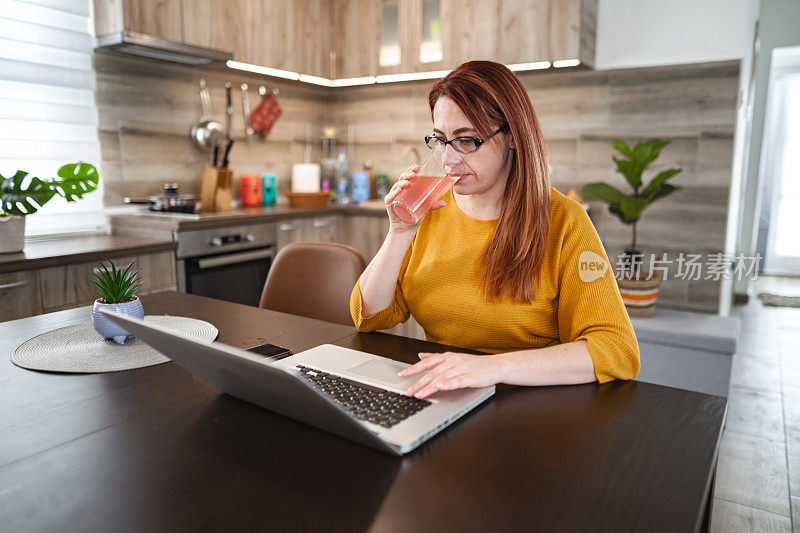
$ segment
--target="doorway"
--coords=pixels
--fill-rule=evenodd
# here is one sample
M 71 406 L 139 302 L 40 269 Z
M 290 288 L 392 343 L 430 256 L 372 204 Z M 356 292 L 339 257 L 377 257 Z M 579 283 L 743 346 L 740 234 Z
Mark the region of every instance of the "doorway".
M 764 259 L 762 272 L 769 275 L 800 276 L 800 174 L 800 47 L 785 47 L 773 49 L 763 147 L 760 170 L 762 189 L 762 198 L 757 248 Z

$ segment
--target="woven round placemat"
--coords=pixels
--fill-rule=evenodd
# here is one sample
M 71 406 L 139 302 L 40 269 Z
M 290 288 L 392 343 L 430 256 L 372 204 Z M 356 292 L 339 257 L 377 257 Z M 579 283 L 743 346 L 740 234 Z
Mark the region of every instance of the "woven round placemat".
M 120 371 L 144 367 L 169 362 L 168 358 L 138 339 L 129 338 L 121 345 L 101 337 L 94 329 L 91 323 L 87 322 L 60 328 L 34 337 L 22 343 L 11 351 L 11 361 L 16 365 L 27 369 L 71 373 L 96 373 Z M 207 322 L 191 318 L 161 315 L 145 316 L 146 322 L 172 330 L 184 336 L 211 343 L 219 332 L 213 325 Z

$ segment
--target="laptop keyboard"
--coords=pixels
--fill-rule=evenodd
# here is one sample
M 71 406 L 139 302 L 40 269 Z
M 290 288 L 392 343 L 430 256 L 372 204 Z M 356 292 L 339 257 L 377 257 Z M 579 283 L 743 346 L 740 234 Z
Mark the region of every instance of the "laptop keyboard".
M 374 387 L 301 365 L 296 367 L 313 386 L 325 393 L 341 405 L 358 419 L 370 422 L 386 428 L 390 428 L 431 404 L 430 401 L 415 398 Z

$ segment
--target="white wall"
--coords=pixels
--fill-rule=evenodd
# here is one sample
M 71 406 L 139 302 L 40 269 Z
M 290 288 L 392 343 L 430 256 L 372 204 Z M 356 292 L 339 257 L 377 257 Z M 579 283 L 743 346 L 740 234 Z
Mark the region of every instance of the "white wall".
M 744 58 L 750 43 L 747 41 L 750 0 L 598 0 L 598 12 L 595 69 L 625 68 L 725 60 Z

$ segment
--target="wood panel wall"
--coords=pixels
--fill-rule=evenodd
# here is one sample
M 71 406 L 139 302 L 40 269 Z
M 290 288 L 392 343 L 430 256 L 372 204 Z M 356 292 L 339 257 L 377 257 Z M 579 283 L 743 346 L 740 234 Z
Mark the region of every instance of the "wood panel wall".
M 679 252 L 702 254 L 704 258 L 724 250 L 728 197 L 731 174 L 739 64 L 738 61 L 607 71 L 583 71 L 523 73 L 519 74 L 530 95 L 547 140 L 553 185 L 564 193 L 574 186 L 579 192 L 586 183 L 606 180 L 624 190 L 627 185 L 612 161 L 612 141 L 619 138 L 631 143 L 656 136 L 673 140 L 644 178 L 652 178 L 657 171 L 677 166 L 684 170 L 673 182 L 684 189 L 646 210 L 639 226 L 638 241 L 645 254 L 667 252 L 667 259 L 677 259 Z M 359 87 L 334 93 L 330 108 L 332 122 L 353 124 L 356 139 L 354 158 L 357 164 L 371 158 L 377 169 L 395 177 L 416 157 L 412 149 L 424 154 L 423 136 L 430 132 L 431 123 L 426 96 L 432 81 L 391 85 Z M 719 281 L 709 280 L 684 280 L 675 278 L 664 282 L 659 300 L 662 306 L 714 312 L 718 309 Z M 603 204 L 595 204 L 591 212 L 611 260 L 630 245 L 631 230 L 609 214 Z
M 614 171 L 612 140 L 621 139 L 631 142 L 658 136 L 672 140 L 646 179 L 660 169 L 678 166 L 685 170 L 672 182 L 685 188 L 646 211 L 639 227 L 639 242 L 645 253 L 665 252 L 674 259 L 679 252 L 709 254 L 723 251 L 731 169 L 739 61 L 608 71 L 525 72 L 519 75 L 530 94 L 548 143 L 553 185 L 564 192 L 601 179 L 625 188 L 624 178 Z M 117 55 L 96 54 L 97 96 L 107 205 L 119 204 L 124 196 L 158 194 L 161 183 L 178 181 L 186 192 L 198 192 L 204 159 L 192 149 L 187 133 L 201 115 L 196 81 L 205 76 L 211 88 L 216 119 L 224 123 L 224 81 L 232 81 L 236 88 L 243 80 L 255 87 L 264 80 L 219 69 L 196 69 Z M 366 159 L 373 160 L 376 171 L 394 177 L 426 150 L 421 138 L 432 128 L 426 99 L 430 81 L 331 90 L 268 80 L 280 89 L 279 100 L 285 111 L 267 140 L 248 147 L 242 140 L 241 100 L 236 90 L 234 128 L 238 139 L 231 160 L 236 173 L 276 171 L 280 195 L 289 188 L 291 163 L 302 162 L 307 122 L 317 134 L 322 124 L 336 124 L 342 133 L 352 124 L 355 138 L 350 171 L 359 170 Z M 720 282 L 712 280 L 687 281 L 669 278 L 662 286 L 662 306 L 715 312 Z M 597 204 L 591 213 L 611 259 L 629 245 L 630 230 Z M 319 145 L 314 142 L 312 158 L 317 161 L 321 155 Z M 259 99 L 253 90 L 250 104 L 255 106 Z
M 242 173 L 277 173 L 279 194 L 284 195 L 290 182 L 291 164 L 303 161 L 307 122 L 318 135 L 327 112 L 327 92 L 321 88 L 251 76 L 224 68 L 194 68 L 109 53 L 96 53 L 95 58 L 97 81 L 96 97 L 99 116 L 99 134 L 102 155 L 101 170 L 105 185 L 105 202 L 107 206 L 119 205 L 126 196 L 139 197 L 160 194 L 163 183 L 178 182 L 182 192 L 199 194 L 203 167 L 208 159 L 193 148 L 189 135 L 192 126 L 202 115 L 198 80 L 205 78 L 210 89 L 214 118 L 225 127 L 224 83 L 228 81 L 233 84 L 233 127 L 235 142 L 231 155 L 231 166 L 234 170 L 234 190 L 238 192 L 238 178 Z M 278 100 L 284 112 L 264 142 L 258 136 L 251 146 L 245 142 L 240 85 L 248 82 L 251 109 L 261 101 L 256 89 L 262 84 L 279 89 Z M 320 143 L 313 143 L 312 157 L 317 161 L 321 156 Z

